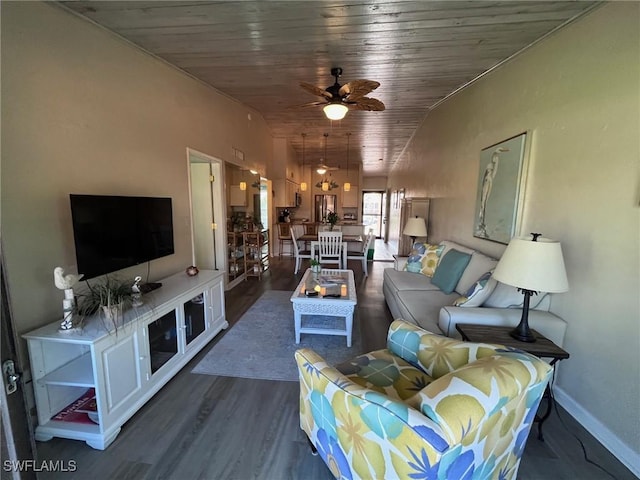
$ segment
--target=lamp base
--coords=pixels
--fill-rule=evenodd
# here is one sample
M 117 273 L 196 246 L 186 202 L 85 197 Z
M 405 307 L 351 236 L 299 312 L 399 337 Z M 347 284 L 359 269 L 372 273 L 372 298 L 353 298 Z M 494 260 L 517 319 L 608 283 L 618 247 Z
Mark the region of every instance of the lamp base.
M 518 328 L 516 328 L 509 333 L 511 337 L 512 337 L 517 340 L 524 342 L 531 343 L 536 342 L 536 338 L 532 335 L 530 331 L 529 331 L 524 334 L 522 334 Z
M 522 342 L 532 343 L 536 341 L 536 337 L 532 334 L 528 324 L 528 317 L 530 302 L 530 296 L 536 292 L 528 290 L 522 289 L 521 290 L 524 295 L 524 298 L 522 314 L 520 322 L 516 328 L 510 332 L 510 336 Z

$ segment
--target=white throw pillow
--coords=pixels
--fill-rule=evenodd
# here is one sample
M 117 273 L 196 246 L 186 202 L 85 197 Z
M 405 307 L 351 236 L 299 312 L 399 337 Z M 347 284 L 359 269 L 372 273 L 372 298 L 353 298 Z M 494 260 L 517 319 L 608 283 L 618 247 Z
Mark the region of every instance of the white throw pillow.
M 492 293 L 496 287 L 498 282 L 492 277 L 492 270 L 482 275 L 469 289 L 465 294 L 465 295 L 459 298 L 454 302 L 454 306 L 465 307 L 480 307 Z
M 485 301 L 483 305 L 484 307 L 497 308 L 522 308 L 524 301 L 524 294 L 515 287 L 504 284 L 498 281 L 497 285 L 491 295 Z M 536 295 L 532 295 L 530 299 L 530 308 L 533 309 L 539 304 L 546 295 L 546 293 L 540 293 Z

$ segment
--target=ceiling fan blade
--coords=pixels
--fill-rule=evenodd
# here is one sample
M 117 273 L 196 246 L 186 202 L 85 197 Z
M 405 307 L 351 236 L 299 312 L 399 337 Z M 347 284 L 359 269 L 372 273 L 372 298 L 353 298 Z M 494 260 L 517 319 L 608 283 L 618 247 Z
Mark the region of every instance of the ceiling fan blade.
M 290 106 L 286 107 L 289 109 L 312 107 L 322 106 L 327 104 L 327 102 L 321 101 L 316 101 L 318 102 L 313 102 L 302 104 Z
M 305 90 L 311 94 L 331 99 L 332 97 L 331 93 L 330 93 L 325 90 L 321 88 L 306 82 L 300 82 L 300 86 Z
M 355 101 L 363 97 L 380 86 L 380 83 L 375 81 L 361 79 L 359 80 L 355 80 L 347 83 L 340 88 L 339 93 L 341 97 L 347 97 L 346 101 Z
M 384 103 L 376 99 L 367 97 L 363 97 L 359 99 L 353 105 L 352 103 L 352 108 L 356 110 L 375 111 L 384 111 L 385 107 Z

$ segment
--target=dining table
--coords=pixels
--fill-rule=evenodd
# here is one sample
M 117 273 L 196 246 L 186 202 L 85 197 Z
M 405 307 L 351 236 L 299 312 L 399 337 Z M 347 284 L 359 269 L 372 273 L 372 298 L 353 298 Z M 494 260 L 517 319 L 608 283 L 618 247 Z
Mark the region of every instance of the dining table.
M 354 234 L 344 235 L 342 237 L 343 242 L 345 242 L 345 259 L 346 257 L 346 252 L 348 248 L 348 244 L 352 244 L 353 249 L 354 250 L 361 250 L 363 246 L 364 238 L 362 235 Z M 297 241 L 304 242 L 305 248 L 306 250 L 308 245 L 312 244 L 312 256 L 313 254 L 313 242 L 318 242 L 318 234 L 304 234 L 296 238 Z M 345 269 L 346 267 L 346 259 L 345 261 Z M 353 245 L 354 244 L 359 244 L 357 245 Z
M 343 235 L 342 238 L 344 242 L 353 243 L 358 243 L 356 242 L 362 243 L 364 240 L 362 235 Z M 307 242 L 318 241 L 318 234 L 304 234 L 297 238 L 297 240 Z

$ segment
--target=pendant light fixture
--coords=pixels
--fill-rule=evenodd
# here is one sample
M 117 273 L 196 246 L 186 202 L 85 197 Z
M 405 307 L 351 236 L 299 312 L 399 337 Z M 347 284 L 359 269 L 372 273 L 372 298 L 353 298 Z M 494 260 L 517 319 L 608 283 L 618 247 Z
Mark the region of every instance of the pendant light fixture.
M 305 142 L 306 134 L 302 132 L 302 150 L 303 148 L 302 155 L 302 176 L 304 180 L 304 178 L 305 172 L 304 174 L 305 156 Z M 300 184 L 300 190 L 304 192 L 305 190 L 306 192 L 308 187 L 306 183 L 307 182 L 303 181 Z
M 322 189 L 322 191 L 329 191 L 335 188 L 337 188 L 340 186 L 333 180 L 329 181 L 326 177 L 324 179 L 316 183 L 315 186 Z M 324 141 L 324 163 L 327 159 L 327 139 L 330 134 L 326 133 L 324 135 L 325 140 Z M 322 175 L 326 173 L 327 170 L 324 168 L 320 169 L 320 168 L 316 171 Z
M 326 165 L 327 159 L 327 145 L 328 133 L 324 133 L 324 161 Z M 330 189 L 328 181 L 327 182 L 326 176 L 323 180 L 321 185 L 322 191 L 329 191 Z M 322 168 L 325 172 L 326 174 L 326 169 Z
M 345 192 L 349 192 L 351 188 L 351 185 L 349 181 L 349 153 L 350 139 L 351 133 L 348 132 L 346 135 L 347 135 L 347 161 L 346 159 L 347 167 L 347 179 L 343 185 L 343 189 Z
M 324 175 L 327 171 L 324 164 L 321 164 L 316 170 L 317 174 Z M 323 133 L 325 139 L 324 142 L 324 157 L 321 161 L 326 161 L 326 157 L 327 139 L 329 134 L 327 133 Z
M 244 181 L 244 170 L 241 169 L 241 177 L 243 180 L 239 182 L 239 187 L 241 191 L 246 191 L 247 187 L 247 183 Z

